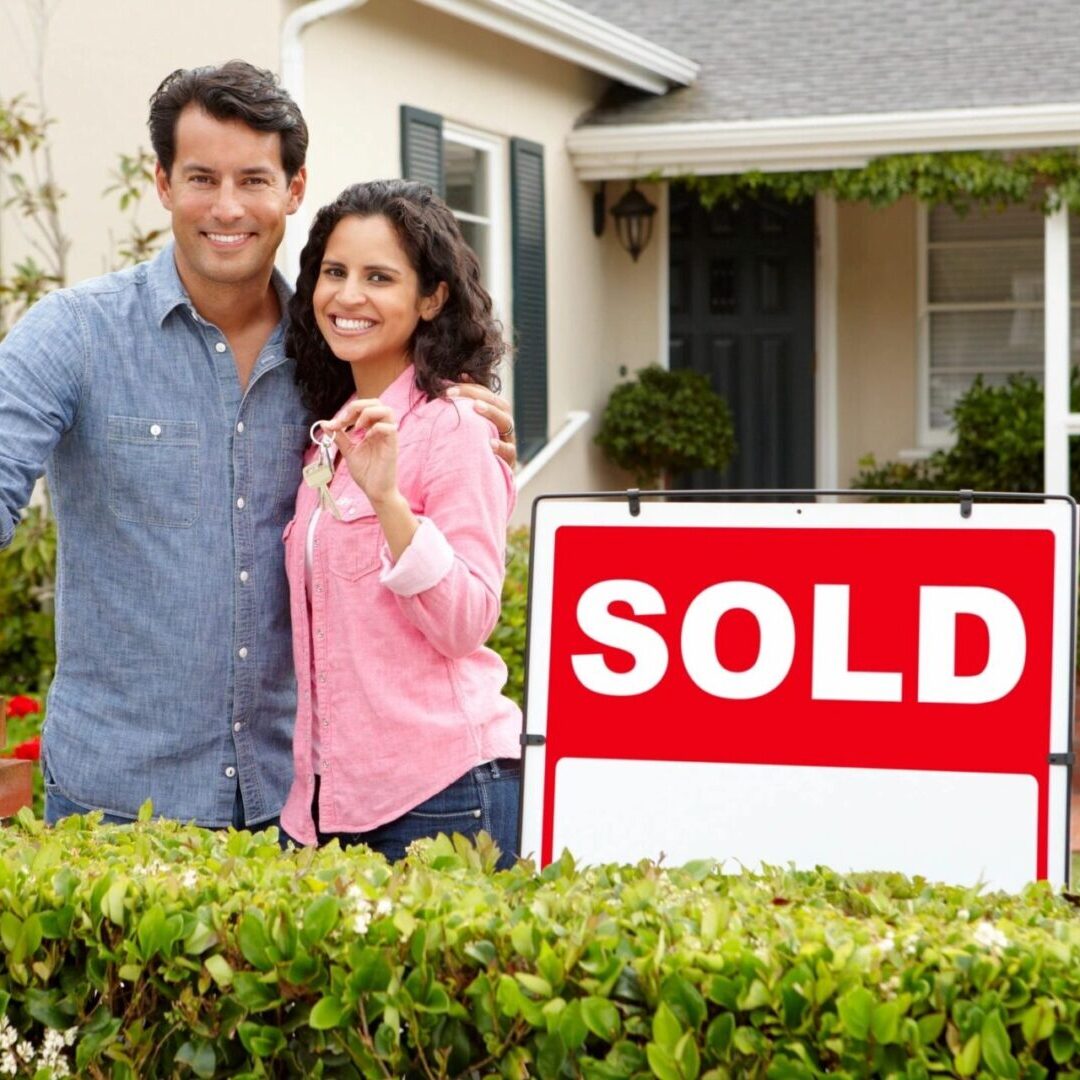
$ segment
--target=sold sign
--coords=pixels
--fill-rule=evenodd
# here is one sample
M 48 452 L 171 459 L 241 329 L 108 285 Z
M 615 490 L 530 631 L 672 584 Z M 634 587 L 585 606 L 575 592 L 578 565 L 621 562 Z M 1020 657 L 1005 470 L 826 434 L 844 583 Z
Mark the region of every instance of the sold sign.
M 1016 888 L 1037 877 L 1065 881 L 1074 562 L 1073 505 L 1067 501 L 976 505 L 966 519 L 957 505 L 821 505 L 643 504 L 637 516 L 621 501 L 538 500 L 535 507 L 530 617 L 523 848 L 548 862 L 565 847 L 588 862 L 666 856 L 671 863 L 699 857 L 855 869 L 883 869 Z

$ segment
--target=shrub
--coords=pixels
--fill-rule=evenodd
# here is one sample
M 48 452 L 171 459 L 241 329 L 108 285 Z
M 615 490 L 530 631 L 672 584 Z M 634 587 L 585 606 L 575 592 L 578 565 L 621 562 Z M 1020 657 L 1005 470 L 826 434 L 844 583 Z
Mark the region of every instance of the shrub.
M 508 668 L 508 678 L 505 693 L 519 705 L 523 705 L 524 693 L 525 641 L 526 635 L 529 540 L 529 531 L 525 527 L 509 531 L 507 539 L 507 569 L 503 587 L 500 619 L 487 644 L 501 656 Z
M 537 876 L 528 863 L 497 874 L 490 842 L 423 841 L 394 867 L 363 849 L 280 852 L 273 834 L 213 833 L 163 822 L 108 829 L 75 817 L 50 830 L 26 816 L 0 835 L 0 1009 L 23 1041 L 42 1045 L 48 1030 L 71 1033 L 70 1066 L 82 1076 L 445 1076 L 675 1078 L 970 1075 L 1042 1077 L 1080 1068 L 1080 921 L 1071 905 L 1041 885 L 1014 897 L 881 875 L 771 869 L 725 877 L 708 861 L 668 871 L 650 863 L 578 869 L 567 855 Z
M 633 474 L 638 485 L 644 488 L 665 486 L 671 474 L 701 468 L 721 470 L 735 453 L 734 430 L 730 411 L 724 399 L 713 390 L 710 381 L 704 374 L 687 369 L 666 370 L 654 365 L 639 371 L 635 380 L 615 386 L 607 403 L 595 441 L 611 462 Z
M 1002 386 L 987 386 L 979 376 L 952 410 L 956 439 L 952 448 L 936 451 L 928 460 L 910 463 L 894 462 L 878 465 L 871 455 L 859 462 L 862 467 L 851 486 L 866 489 L 919 489 L 1039 492 L 1044 488 L 1044 398 L 1041 384 L 1029 375 L 1014 375 Z M 1080 492 L 1080 443 L 1070 440 L 1070 482 L 1072 492 Z M 1074 368 L 1072 376 L 1073 409 L 1080 398 L 1080 381 Z
M 24 519 L 18 526 L 10 546 L 0 554 L 0 698 L 28 691 L 43 693 L 51 680 L 55 665 L 52 604 L 55 570 L 56 536 L 54 521 L 41 509 L 36 507 L 28 510 Z

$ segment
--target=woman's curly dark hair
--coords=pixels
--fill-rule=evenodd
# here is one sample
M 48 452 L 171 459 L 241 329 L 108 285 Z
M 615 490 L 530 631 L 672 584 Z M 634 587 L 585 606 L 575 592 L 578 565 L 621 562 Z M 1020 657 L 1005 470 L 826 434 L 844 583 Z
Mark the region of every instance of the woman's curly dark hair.
M 350 365 L 334 358 L 314 319 L 313 296 L 328 239 L 338 222 L 348 216 L 383 216 L 393 225 L 419 281 L 419 294 L 429 296 L 445 281 L 449 294 L 437 317 L 417 324 L 410 346 L 417 386 L 431 399 L 465 375 L 472 381 L 497 391 L 500 383 L 494 369 L 506 350 L 499 323 L 493 316 L 491 298 L 481 284 L 479 262 L 465 241 L 450 209 L 427 185 L 403 180 L 382 180 L 352 185 L 317 213 L 301 256 L 296 291 L 290 302 L 286 350 L 296 361 L 296 379 L 304 405 L 319 417 L 331 417 L 355 391 Z

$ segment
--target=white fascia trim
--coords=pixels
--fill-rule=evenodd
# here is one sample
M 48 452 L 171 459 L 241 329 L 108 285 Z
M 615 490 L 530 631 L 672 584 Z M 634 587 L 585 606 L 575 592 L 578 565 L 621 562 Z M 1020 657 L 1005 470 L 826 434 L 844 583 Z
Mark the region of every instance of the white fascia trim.
M 636 88 L 655 94 L 664 94 L 674 85 L 687 85 L 695 80 L 701 67 L 697 63 L 581 10 L 562 0 L 418 0 L 428 6 Z
M 1046 105 L 770 119 L 754 121 L 659 124 L 596 125 L 577 129 L 567 137 L 567 147 L 580 180 L 627 179 L 650 175 L 721 175 L 757 169 L 766 172 L 862 167 L 873 158 L 891 154 L 973 149 L 1016 149 L 1044 146 L 1066 146 L 1080 144 L 1080 102 Z

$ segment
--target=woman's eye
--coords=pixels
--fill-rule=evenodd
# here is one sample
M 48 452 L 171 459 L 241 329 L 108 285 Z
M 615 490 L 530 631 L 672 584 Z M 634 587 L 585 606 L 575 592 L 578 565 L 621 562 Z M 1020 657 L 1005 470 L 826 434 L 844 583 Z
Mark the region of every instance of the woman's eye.
M 387 276 L 376 271 L 369 276 L 370 281 L 379 283 L 386 282 L 390 280 Z

